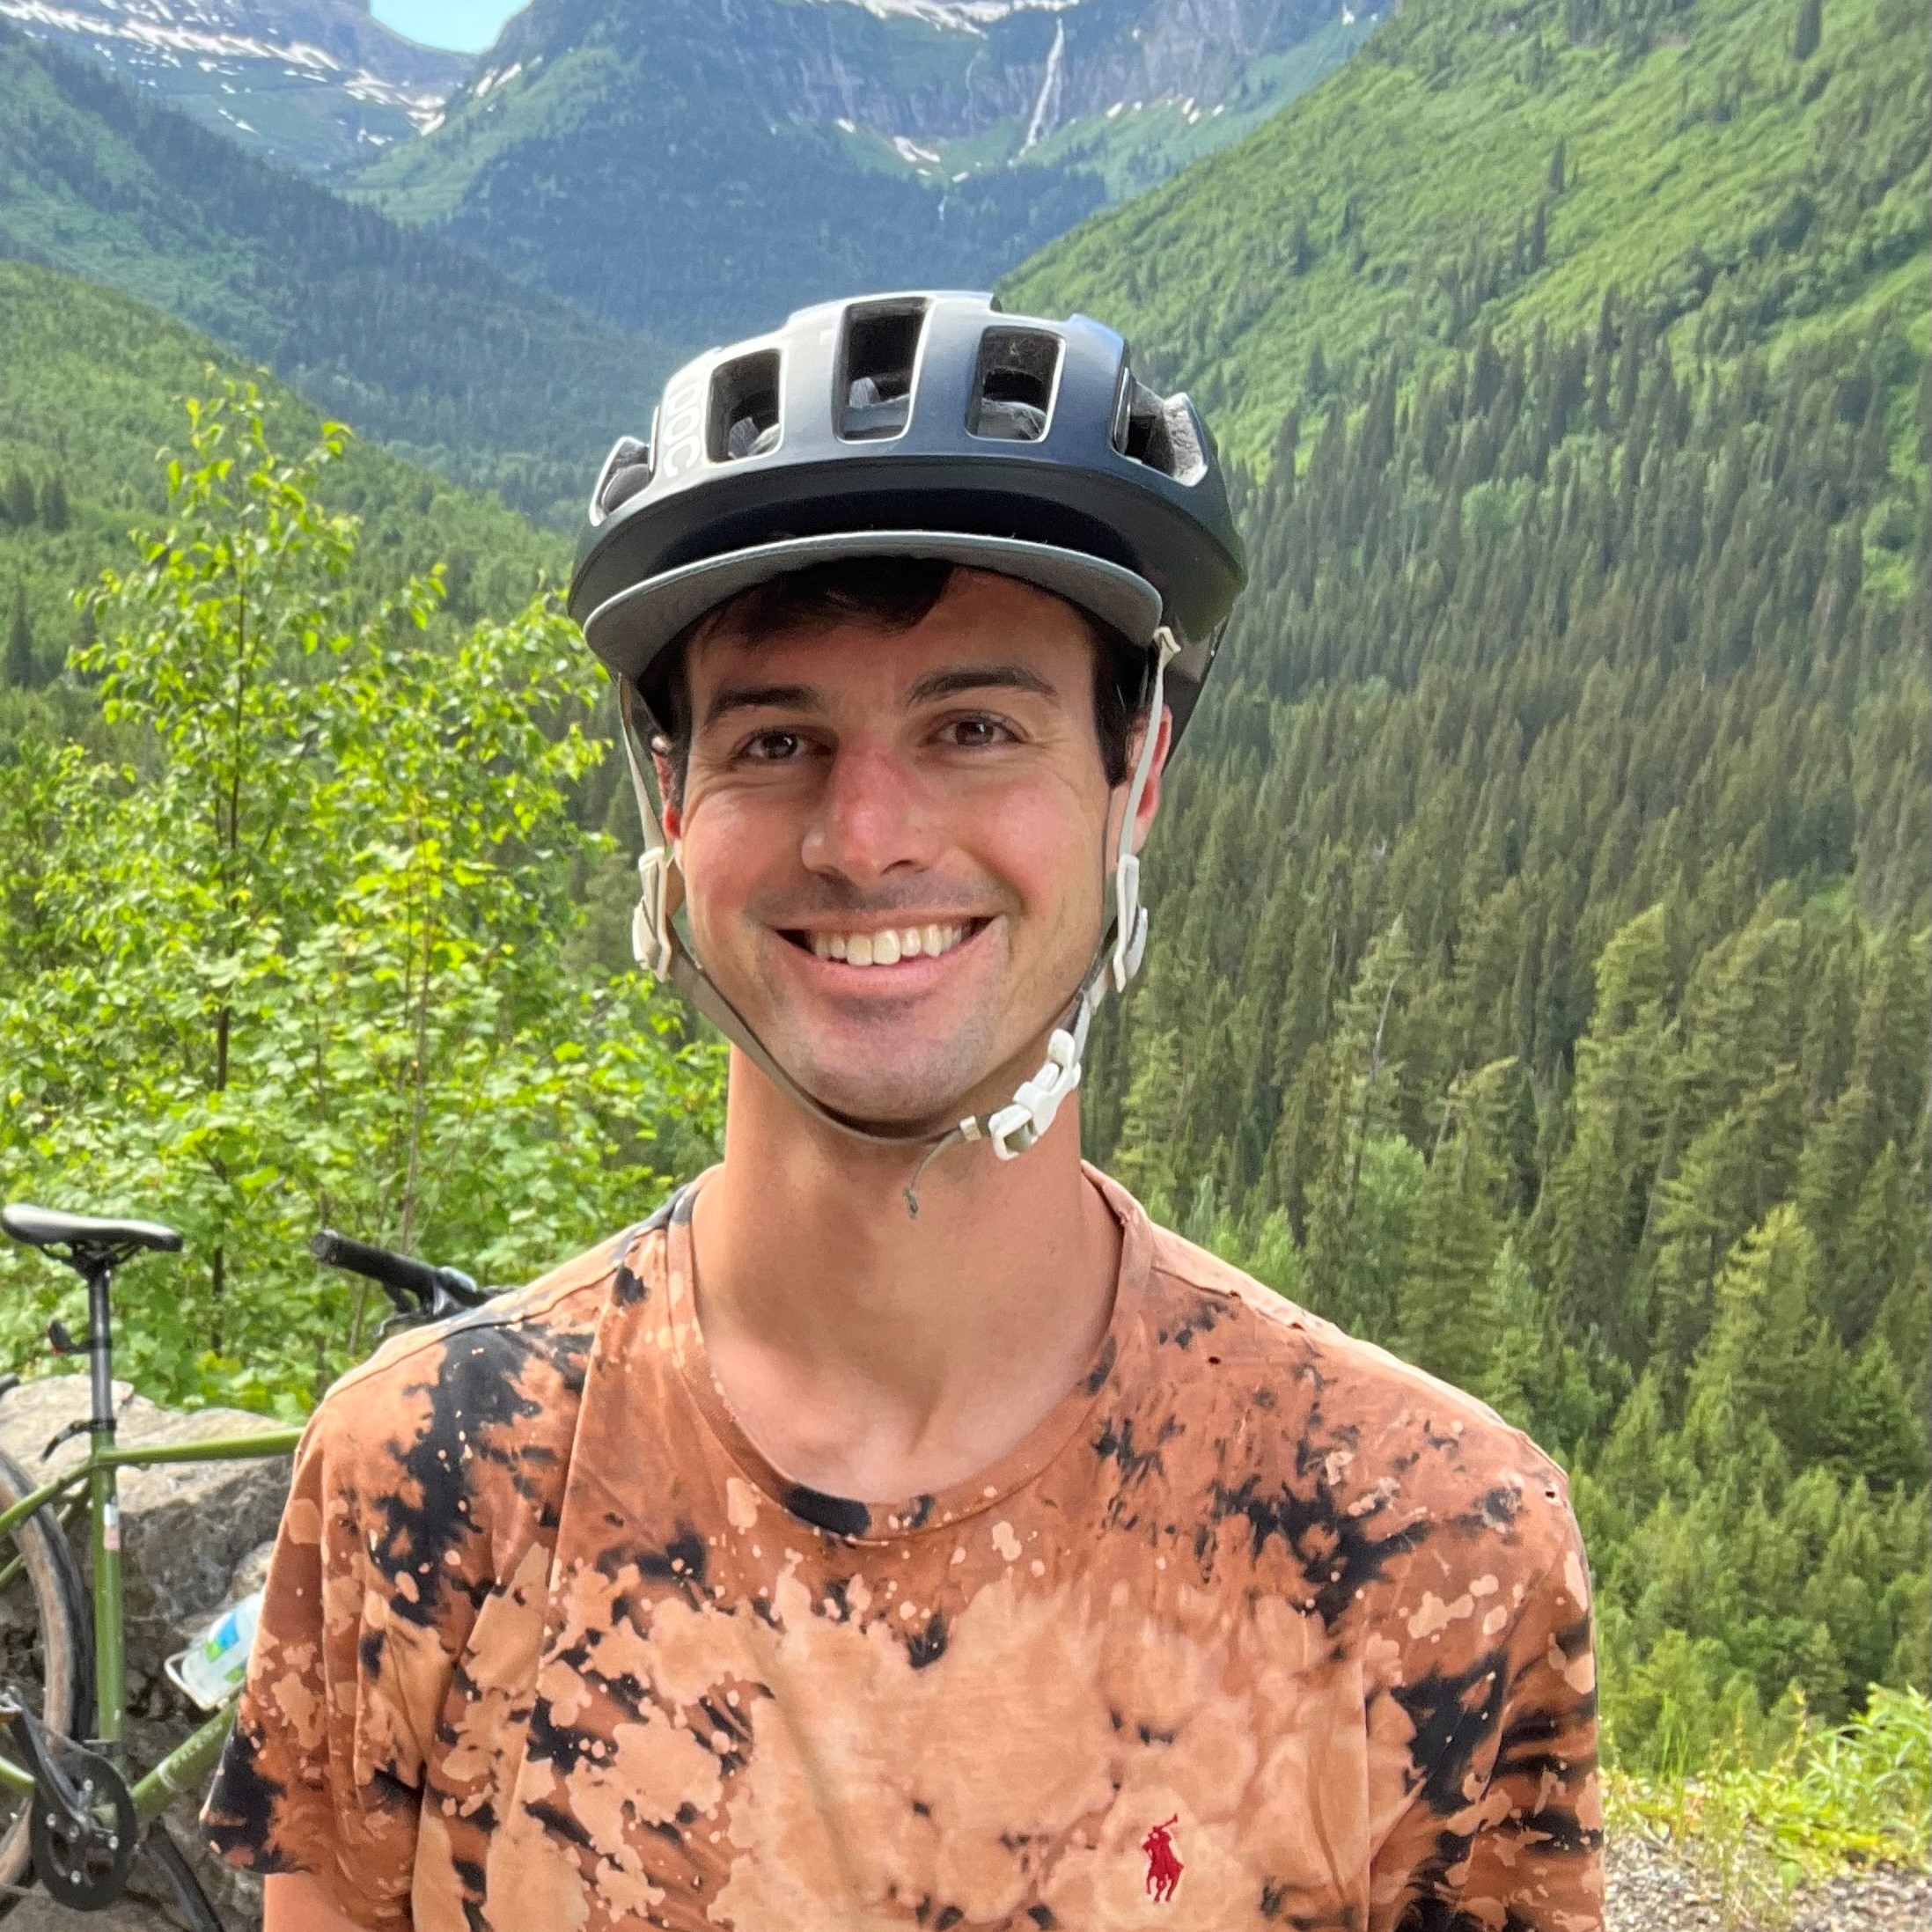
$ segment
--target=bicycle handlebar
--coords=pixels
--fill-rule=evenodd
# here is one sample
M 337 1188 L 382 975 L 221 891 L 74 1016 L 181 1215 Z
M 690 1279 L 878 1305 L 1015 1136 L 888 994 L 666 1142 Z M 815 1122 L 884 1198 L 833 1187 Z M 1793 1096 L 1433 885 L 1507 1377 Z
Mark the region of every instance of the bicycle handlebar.
M 319 1262 L 359 1275 L 381 1285 L 400 1314 L 438 1319 L 464 1309 L 480 1305 L 488 1297 L 473 1278 L 459 1269 L 437 1267 L 366 1244 L 325 1228 L 311 1238 L 310 1252 Z

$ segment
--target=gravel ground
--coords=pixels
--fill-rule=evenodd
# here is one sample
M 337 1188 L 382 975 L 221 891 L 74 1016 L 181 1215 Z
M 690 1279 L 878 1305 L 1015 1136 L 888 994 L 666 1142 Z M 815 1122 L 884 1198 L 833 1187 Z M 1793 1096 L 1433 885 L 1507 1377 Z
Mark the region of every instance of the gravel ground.
M 1715 1886 L 1662 1847 L 1643 1839 L 1626 1835 L 1612 1841 L 1607 1855 L 1607 1932 L 1722 1932 Z M 1932 1877 L 1880 1869 L 1834 1880 L 1801 1894 L 1780 1932 L 1924 1932 L 1932 1922 Z

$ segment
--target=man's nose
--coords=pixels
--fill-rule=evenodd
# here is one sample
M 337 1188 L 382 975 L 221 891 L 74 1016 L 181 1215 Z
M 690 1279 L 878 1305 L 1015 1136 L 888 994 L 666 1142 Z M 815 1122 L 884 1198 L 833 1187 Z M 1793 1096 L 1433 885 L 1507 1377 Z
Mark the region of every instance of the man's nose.
M 880 878 L 899 868 L 922 866 L 930 860 L 932 827 L 929 802 L 917 776 L 889 746 L 860 744 L 840 746 L 832 758 L 804 833 L 801 855 L 808 869 L 863 885 Z

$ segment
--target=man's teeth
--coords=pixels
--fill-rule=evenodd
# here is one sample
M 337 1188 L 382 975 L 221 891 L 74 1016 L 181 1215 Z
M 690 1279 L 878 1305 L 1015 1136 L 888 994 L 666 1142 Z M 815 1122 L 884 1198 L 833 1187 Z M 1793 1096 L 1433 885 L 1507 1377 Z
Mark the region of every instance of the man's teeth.
M 811 948 L 819 958 L 840 960 L 856 966 L 892 966 L 903 959 L 938 956 L 957 947 L 967 935 L 965 924 L 929 924 L 870 933 L 844 934 L 815 932 L 811 935 Z

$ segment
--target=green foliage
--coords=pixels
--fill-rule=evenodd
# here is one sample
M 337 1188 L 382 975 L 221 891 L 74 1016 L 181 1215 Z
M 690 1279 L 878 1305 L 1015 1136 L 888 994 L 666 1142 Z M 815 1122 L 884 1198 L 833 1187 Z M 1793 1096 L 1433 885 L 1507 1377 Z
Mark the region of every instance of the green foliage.
M 17 585 L 9 622 L 4 666 L 7 682 L 19 688 L 36 683 L 38 667 L 32 626 L 26 605 L 24 586 Z
M 1730 1738 L 1774 1756 L 1792 1697 L 1837 1723 L 1877 1684 L 1924 1688 L 1932 1661 L 1927 1391 L 1932 1310 L 1926 1042 L 1932 1034 L 1932 834 L 1924 459 L 1898 426 L 1932 427 L 1921 310 L 1869 300 L 1892 271 L 1843 280 L 1833 231 L 1813 222 L 1779 259 L 1817 298 L 1800 333 L 1789 304 L 1679 308 L 1604 284 L 1643 224 L 1570 229 L 1594 194 L 1597 223 L 1679 136 L 1620 121 L 1667 51 L 1632 48 L 1633 11 L 1573 8 L 1578 47 L 1551 50 L 1540 86 L 1588 85 L 1557 118 L 1497 79 L 1501 48 L 1452 4 L 1407 9 L 1394 35 L 1245 145 L 1140 204 L 1133 250 L 1077 235 L 1018 281 L 1013 300 L 1152 314 L 1173 245 L 1193 290 L 1240 287 L 1255 206 L 1306 216 L 1311 261 L 1263 261 L 1267 323 L 1198 300 L 1171 364 L 1268 452 L 1267 474 L 1239 488 L 1253 574 L 1145 862 L 1156 931 L 1142 981 L 1096 1031 L 1082 1092 L 1089 1139 L 1180 1205 L 1211 1199 L 1222 1251 L 1241 1258 L 1245 1230 L 1286 1224 L 1307 1304 L 1483 1394 L 1567 1462 L 1597 1575 L 1607 1748 L 1649 1774 L 1697 1767 Z M 1485 162 L 1392 188 L 1355 139 L 1346 151 L 1350 233 L 1376 239 L 1439 191 L 1485 206 L 1517 164 L 1548 214 L 1552 274 L 1511 268 L 1491 294 L 1388 327 L 1355 310 L 1375 261 L 1328 278 L 1320 211 L 1342 187 L 1332 117 L 1385 112 L 1387 96 L 1428 117 L 1484 99 Z M 1812 107 L 1768 105 L 1705 190 L 1742 211 L 1795 179 L 1862 180 L 1877 203 L 1923 166 L 1914 79 L 1870 68 L 1870 16 L 1833 14 L 1830 103 L 1848 72 L 1870 74 L 1873 147 L 1786 151 Z M 1698 4 L 1670 20 L 1707 55 L 1757 12 Z M 1300 371 L 1301 405 L 1270 422 L 1243 411 Z
M 1502 9 L 1492 0 L 1414 0 L 1378 26 L 1355 60 L 1244 141 L 1123 208 L 1087 222 L 1010 275 L 1002 292 L 1014 309 L 1105 315 L 1161 373 L 1186 386 L 1212 418 L 1224 448 L 1265 466 L 1285 415 L 1319 397 L 1302 378 L 1318 335 L 1329 362 L 1375 358 L 1392 346 L 1420 359 L 1473 345 L 1480 329 L 1526 340 L 1539 321 L 1560 335 L 1589 324 L 1609 288 L 1680 355 L 1737 356 L 1895 305 L 1922 356 L 1932 226 L 1932 62 L 1917 16 L 1902 0 L 1838 0 L 1823 53 L 1793 62 L 1793 0 L 1535 0 Z
M 601 685 L 569 625 L 545 600 L 446 644 L 430 635 L 441 577 L 412 577 L 371 607 L 349 588 L 359 530 L 314 500 L 345 439 L 333 424 L 295 461 L 270 445 L 260 393 L 237 384 L 190 410 L 189 451 L 168 466 L 170 526 L 91 595 L 95 638 L 73 657 L 139 766 L 31 741 L 0 783 L 0 841 L 37 858 L 11 892 L 0 940 L 8 966 L 0 1008 L 0 1192 L 166 1217 L 189 1237 L 165 1288 L 130 1305 L 123 1360 L 131 1377 L 162 1400 L 237 1399 L 298 1411 L 368 1345 L 373 1323 L 364 1297 L 305 1262 L 305 1236 L 320 1221 L 512 1279 L 636 1216 L 716 1129 L 717 1055 L 690 1045 L 635 977 L 599 985 L 566 971 L 573 882 L 604 850 L 571 817 L 574 790 L 603 752 L 583 731 Z M 23 1362 L 55 1289 L 47 1269 L 15 1260 L 4 1351 Z
M 1821 0 L 1798 0 L 1794 20 L 1791 49 L 1793 60 L 1801 62 L 1807 61 L 1818 50 L 1821 36 L 1822 15 Z
M 1790 1708 L 1787 1737 L 1767 1763 L 1759 1764 L 1735 1730 L 1701 1775 L 1612 1774 L 1606 1790 L 1606 1817 L 1612 1833 L 1649 1835 L 1679 1847 L 1709 1876 L 1723 1923 L 1774 1928 L 1788 1921 L 1795 1888 L 1855 1864 L 1879 1862 L 1923 1869 L 1932 1853 L 1932 1708 L 1922 1692 L 1877 1690 L 1860 1715 L 1836 1729 L 1807 1723 L 1802 1701 Z
M 154 454 L 174 439 L 182 419 L 178 398 L 227 379 L 249 380 L 247 366 L 169 319 L 111 291 L 25 264 L 0 262 L 0 477 L 18 476 L 36 504 L 32 524 L 0 518 L 0 597 L 24 594 L 34 654 L 31 670 L 11 656 L 0 657 L 0 761 L 21 735 L 99 734 L 99 708 L 78 681 L 57 674 L 70 645 L 85 643 L 92 613 L 73 605 L 71 591 L 124 554 L 129 528 L 163 511 L 165 481 Z M 357 514 L 363 527 L 352 589 L 376 599 L 443 560 L 448 592 L 438 631 L 485 613 L 502 616 L 522 607 L 546 573 L 555 582 L 567 567 L 567 547 L 496 503 L 465 493 L 371 443 L 355 441 L 319 481 L 328 509 Z M 313 437 L 315 413 L 264 378 L 265 393 L 276 397 L 285 438 Z M 0 485 L 0 500 L 22 487 Z
M 0 20 L 0 253 L 117 288 L 266 364 L 308 399 L 469 489 L 496 489 L 522 511 L 561 521 L 573 515 L 617 423 L 647 414 L 671 358 L 627 324 L 615 334 L 435 237 L 411 231 L 251 155 L 87 61 L 26 38 Z

